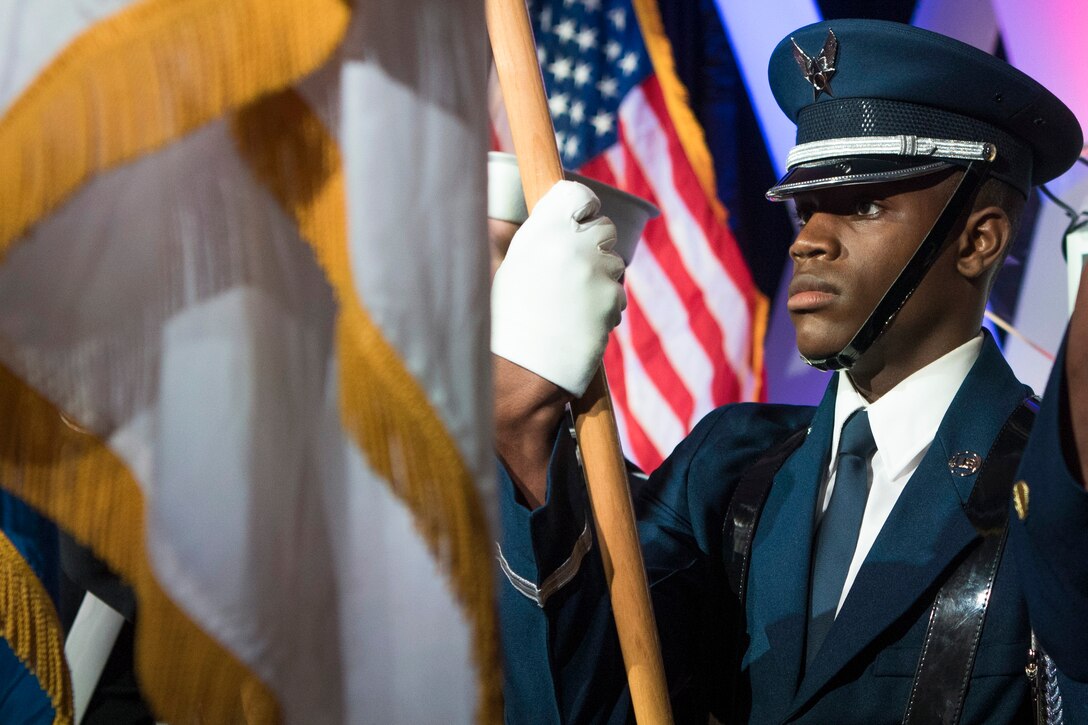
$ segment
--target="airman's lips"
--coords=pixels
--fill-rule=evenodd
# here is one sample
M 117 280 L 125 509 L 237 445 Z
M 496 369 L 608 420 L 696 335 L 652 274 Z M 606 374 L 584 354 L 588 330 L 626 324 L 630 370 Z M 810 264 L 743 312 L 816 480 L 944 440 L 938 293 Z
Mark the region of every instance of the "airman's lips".
M 821 278 L 812 274 L 801 273 L 797 275 L 791 280 L 788 290 L 788 296 L 787 307 L 790 312 L 808 312 L 817 310 L 827 305 L 840 293 L 835 286 Z

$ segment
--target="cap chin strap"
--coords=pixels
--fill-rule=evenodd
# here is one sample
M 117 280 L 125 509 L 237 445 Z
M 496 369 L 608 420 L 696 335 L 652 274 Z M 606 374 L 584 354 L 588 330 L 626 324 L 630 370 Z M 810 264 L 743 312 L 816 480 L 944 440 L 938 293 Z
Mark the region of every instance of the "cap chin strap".
M 912 257 L 906 264 L 849 343 L 839 352 L 830 356 L 817 358 L 801 357 L 806 363 L 819 370 L 833 370 L 850 369 L 881 335 L 917 288 L 940 253 L 942 247 L 960 215 L 985 180 L 987 162 L 973 161 L 968 166 L 942 211 Z

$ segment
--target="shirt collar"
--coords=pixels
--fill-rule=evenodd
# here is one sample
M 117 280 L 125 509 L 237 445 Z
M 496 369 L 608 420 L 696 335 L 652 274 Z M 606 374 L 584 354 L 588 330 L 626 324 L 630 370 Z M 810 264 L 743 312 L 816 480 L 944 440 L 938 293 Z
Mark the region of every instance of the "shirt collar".
M 910 375 L 874 403 L 869 404 L 857 390 L 848 376 L 840 372 L 836 395 L 831 470 L 834 470 L 840 431 L 850 414 L 860 408 L 868 410 L 869 421 L 881 460 L 890 480 L 900 475 L 933 440 L 943 417 L 982 349 L 983 335 L 979 335 Z

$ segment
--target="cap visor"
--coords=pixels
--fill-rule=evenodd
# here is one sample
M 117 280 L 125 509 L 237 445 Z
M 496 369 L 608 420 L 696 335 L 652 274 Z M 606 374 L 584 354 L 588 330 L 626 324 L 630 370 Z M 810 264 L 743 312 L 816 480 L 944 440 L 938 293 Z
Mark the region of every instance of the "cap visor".
M 885 183 L 922 176 L 953 167 L 956 163 L 941 159 L 894 158 L 884 157 L 853 157 L 824 161 L 797 167 L 790 170 L 772 187 L 765 194 L 770 201 L 783 201 L 802 192 L 840 186 Z

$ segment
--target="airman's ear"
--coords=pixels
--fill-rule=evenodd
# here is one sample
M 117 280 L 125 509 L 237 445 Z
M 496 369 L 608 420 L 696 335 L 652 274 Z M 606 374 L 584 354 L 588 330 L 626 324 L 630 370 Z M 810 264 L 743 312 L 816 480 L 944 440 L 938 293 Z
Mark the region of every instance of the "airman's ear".
M 1006 211 L 998 206 L 990 206 L 974 210 L 968 218 L 959 239 L 959 250 L 957 269 L 966 278 L 977 279 L 985 275 L 990 270 L 996 270 L 1004 258 L 1007 248 L 1012 242 L 1012 224 Z

